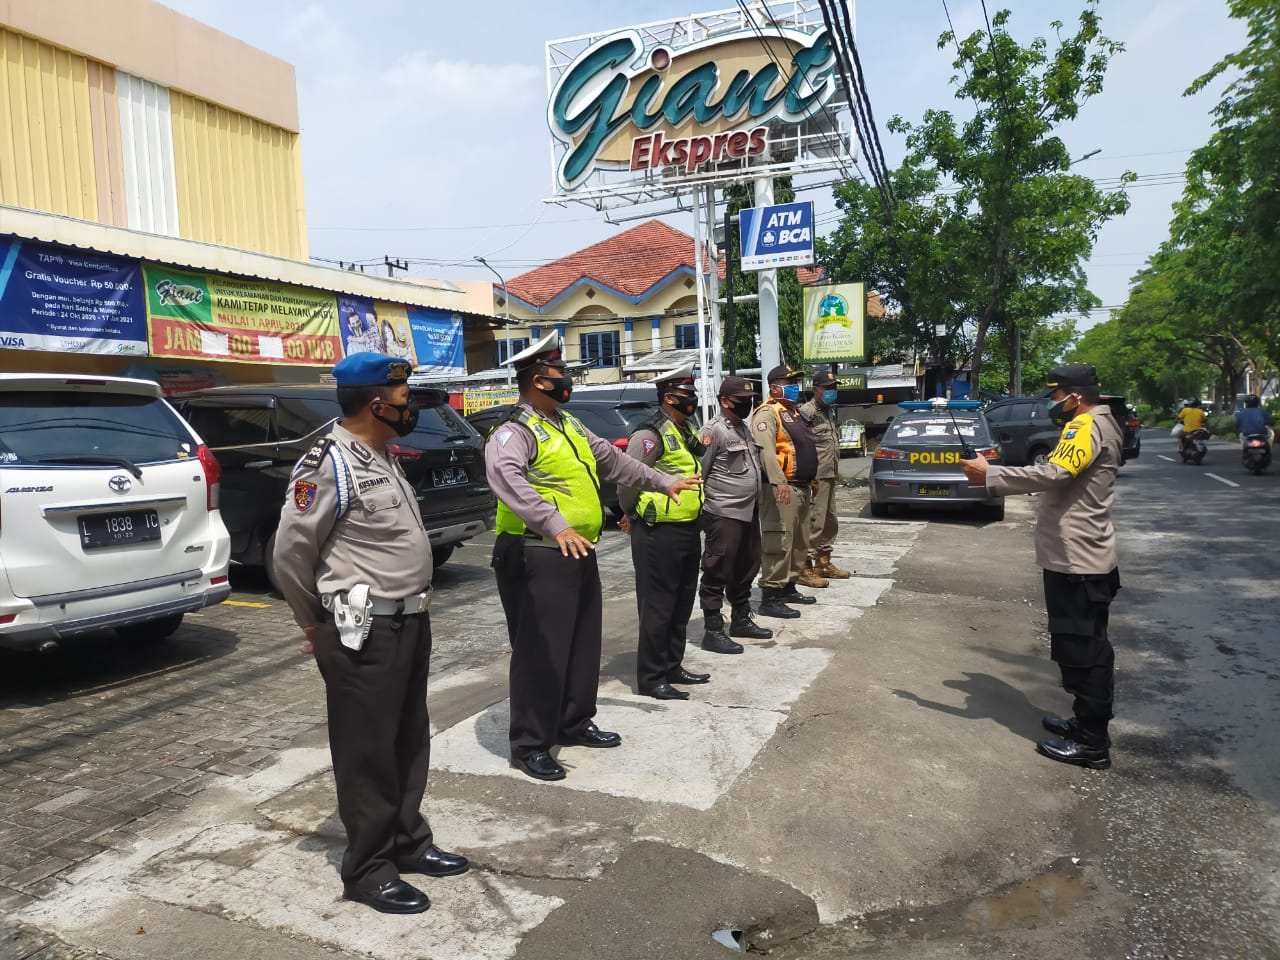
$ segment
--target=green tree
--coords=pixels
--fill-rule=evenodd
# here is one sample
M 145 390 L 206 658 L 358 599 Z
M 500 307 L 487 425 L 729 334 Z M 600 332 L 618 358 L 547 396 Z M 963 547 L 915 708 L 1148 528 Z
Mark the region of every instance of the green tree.
M 1053 51 L 1042 37 L 1023 47 L 1008 32 L 1009 11 L 998 11 L 988 28 L 959 41 L 948 32 L 939 39 L 939 47 L 957 43 L 956 99 L 970 102 L 974 115 L 961 122 L 948 110 L 928 109 L 919 125 L 894 117 L 888 129 L 905 135 L 907 150 L 902 166 L 890 176 L 897 202 L 892 211 L 872 210 L 866 186 L 850 182 L 837 187 L 836 198 L 846 218 L 823 249 L 834 277 L 870 280 L 898 310 L 901 326 L 890 335 L 896 344 L 909 334 L 917 350 L 935 345 L 934 325 L 946 325 L 948 347 L 965 346 L 972 328 L 971 375 L 980 384 L 991 331 L 1010 339 L 1015 326 L 1027 342 L 1050 317 L 1089 309 L 1099 302 L 1088 290 L 1083 266 L 1102 224 L 1128 209 L 1124 191 L 1101 192 L 1090 179 L 1070 173 L 1072 161 L 1055 128 L 1076 118 L 1083 103 L 1101 91 L 1108 60 L 1123 48 L 1102 34 L 1094 0 L 1081 12 L 1077 32 L 1059 40 Z

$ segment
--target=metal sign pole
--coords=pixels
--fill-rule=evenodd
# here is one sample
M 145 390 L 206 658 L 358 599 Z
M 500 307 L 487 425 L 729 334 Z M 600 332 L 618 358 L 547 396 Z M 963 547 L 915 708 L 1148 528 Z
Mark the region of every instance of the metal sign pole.
M 714 414 L 719 406 L 714 398 L 722 381 L 722 341 L 719 304 L 719 262 L 714 241 L 715 205 L 714 185 L 709 184 L 705 187 L 706 203 L 706 212 L 704 220 L 708 237 L 708 296 L 710 319 L 710 342 L 708 346 L 710 377 L 707 387 L 707 397 L 703 406 Z
M 763 382 L 771 369 L 781 363 L 779 331 L 779 312 L 777 296 L 777 269 L 767 269 L 758 271 L 760 358 Z M 760 209 L 774 204 L 774 184 L 771 176 L 755 180 L 755 203 Z M 763 383 L 764 397 L 768 395 L 768 383 Z

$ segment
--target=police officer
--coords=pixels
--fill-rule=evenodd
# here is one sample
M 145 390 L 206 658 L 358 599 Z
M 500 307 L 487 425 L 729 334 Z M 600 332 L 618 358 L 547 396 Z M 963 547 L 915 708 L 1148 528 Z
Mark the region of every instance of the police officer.
M 812 586 L 821 578 L 846 579 L 852 574 L 836 566 L 830 558 L 839 527 L 834 496 L 840 456 L 838 432 L 835 417 L 835 405 L 837 397 L 837 377 L 829 370 L 815 375 L 812 399 L 801 406 L 800 411 L 813 431 L 818 461 L 815 491 L 809 513 L 809 541 L 806 570 Z
M 701 441 L 704 448 L 701 470 L 704 480 L 703 528 L 706 538 L 702 561 L 702 579 L 699 593 L 705 628 L 702 649 L 723 654 L 740 654 L 744 647 L 730 638 L 769 639 L 773 631 L 758 626 L 751 617 L 750 597 L 752 581 L 760 569 L 761 555 L 758 503 L 761 479 L 759 455 L 746 422 L 754 405 L 754 392 L 749 382 L 738 376 L 725 377 L 719 391 L 720 414 L 703 427 Z M 732 610 L 728 636 L 725 632 L 723 606 L 726 594 Z
M 1074 695 L 1074 716 L 1067 720 L 1048 715 L 1041 723 L 1056 737 L 1039 741 L 1036 749 L 1051 759 L 1101 770 L 1110 766 L 1108 725 L 1113 714 L 1114 652 L 1108 636 L 1109 607 L 1120 586 L 1115 533 L 1111 517 L 1115 479 L 1122 458 L 1123 434 L 1108 405 L 1100 400 L 1100 386 L 1093 365 L 1071 364 L 1050 371 L 1046 396 L 1055 401 L 1048 415 L 1063 430 L 1058 443 L 1045 464 L 1024 467 L 990 466 L 982 456 L 961 463 L 971 483 L 985 486 L 991 495 L 1043 492 L 1035 532 L 1036 561 L 1043 569 L 1043 584 L 1051 642 L 1051 658 L 1059 665 L 1064 689 Z
M 537 780 L 562 780 L 567 774 L 550 752 L 556 744 L 606 748 L 620 745 L 619 734 L 598 729 L 594 722 L 601 656 L 602 596 L 595 551 L 603 524 L 598 478 L 671 496 L 676 504 L 682 491 L 696 491 L 701 482 L 697 478 L 668 476 L 630 458 L 608 442 L 589 432 L 576 418 L 559 408 L 573 392 L 557 336 L 553 333 L 514 357 L 521 401 L 492 432 L 485 453 L 487 478 L 499 498 L 493 565 L 511 639 L 509 736 L 512 765 Z
M 305 636 L 303 653 L 313 653 L 325 682 L 330 745 L 339 811 L 349 841 L 340 867 L 345 897 L 386 913 L 421 913 L 430 907 L 426 894 L 400 879 L 401 871 L 440 877 L 466 872 L 467 858 L 440 850 L 420 810 L 428 776 L 430 744 L 426 696 L 432 636 L 428 613 L 433 561 L 413 490 L 385 449 L 390 440 L 412 433 L 418 418 L 406 384 L 411 369 L 403 360 L 371 352 L 358 352 L 337 363 L 333 371 L 342 416 L 296 465 L 282 510 L 272 558 L 281 590 Z
M 662 700 L 685 700 L 690 694 L 671 685 L 709 683 L 710 674 L 689 672 L 683 665 L 687 627 L 697 589 L 697 576 L 701 555 L 699 520 L 702 509 L 702 488 L 683 496 L 678 503 L 665 496 L 621 485 L 618 490 L 631 542 L 639 620 L 637 682 L 640 693 Z M 692 363 L 655 379 L 659 406 L 650 419 L 631 433 L 626 455 L 671 476 L 699 477 L 702 444 L 688 422 L 698 409 Z
M 816 485 L 817 455 L 812 430 L 798 412 L 800 372 L 780 364 L 768 373 L 769 399 L 756 410 L 752 418 L 752 434 L 759 449 L 767 490 L 762 492 L 760 505 L 762 552 L 760 615 L 778 618 L 792 618 L 800 616 L 788 603 L 812 604 L 816 598 L 798 593 L 797 582 L 816 587 L 827 586 L 827 580 L 810 576 L 805 567 L 807 557 L 809 504 Z

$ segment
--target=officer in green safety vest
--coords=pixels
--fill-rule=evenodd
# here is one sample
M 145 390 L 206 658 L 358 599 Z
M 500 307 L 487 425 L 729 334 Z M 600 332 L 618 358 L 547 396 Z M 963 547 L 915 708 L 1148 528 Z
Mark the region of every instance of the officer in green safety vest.
M 621 735 L 598 729 L 594 721 L 601 659 L 602 595 L 595 550 L 604 524 L 599 491 L 600 479 L 667 495 L 677 504 L 683 491 L 698 492 L 700 482 L 695 478 L 670 476 L 631 459 L 559 407 L 571 397 L 573 382 L 564 363 L 559 337 L 553 333 L 511 359 L 520 387 L 520 402 L 490 436 L 485 453 L 487 479 L 498 497 L 497 535 L 492 562 L 511 640 L 509 737 L 512 765 L 537 780 L 561 780 L 567 773 L 551 752 L 558 744 L 602 748 L 619 746 Z
M 640 693 L 662 700 L 686 700 L 690 694 L 672 685 L 709 683 L 711 674 L 690 672 L 682 663 L 686 648 L 686 631 L 695 600 L 701 556 L 700 519 L 703 501 L 701 488 L 677 502 L 666 496 L 619 486 L 619 501 L 625 512 L 625 525 L 630 531 L 639 618 L 637 678 Z M 632 432 L 627 449 L 628 456 L 671 476 L 699 479 L 703 447 L 690 421 L 698 406 L 692 363 L 655 379 L 659 406 L 651 418 Z

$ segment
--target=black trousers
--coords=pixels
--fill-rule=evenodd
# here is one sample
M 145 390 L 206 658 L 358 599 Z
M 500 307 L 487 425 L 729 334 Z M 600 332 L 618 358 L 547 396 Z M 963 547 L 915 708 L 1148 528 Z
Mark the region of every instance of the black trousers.
M 343 884 L 358 889 L 371 889 L 400 876 L 395 861 L 419 856 L 433 841 L 432 830 L 420 811 L 428 777 L 430 754 L 429 718 L 426 701 L 432 636 L 428 613 L 402 617 L 376 616 L 361 651 L 351 651 L 340 643 L 337 629 L 331 621 L 321 626 L 314 638 L 315 658 L 325 683 L 330 747 L 337 790 L 338 811 L 349 841 L 341 865 Z
M 751 520 L 743 521 L 702 512 L 702 524 L 706 537 L 702 560 L 702 579 L 699 594 L 701 609 L 710 612 L 720 612 L 726 595 L 733 610 L 749 608 L 752 583 L 761 567 L 761 537 L 758 510 Z
M 643 520 L 633 519 L 631 531 L 631 548 L 634 567 L 639 623 L 637 662 L 637 680 L 640 691 L 646 693 L 665 682 L 672 671 L 680 668 L 686 647 L 686 633 L 697 590 L 697 581 L 701 552 L 701 538 L 697 521 L 647 524 Z
M 1063 688 L 1074 697 L 1074 715 L 1082 727 L 1097 736 L 1106 738 L 1108 723 L 1113 715 L 1114 685 L 1114 650 L 1108 637 L 1109 607 L 1120 586 L 1118 570 L 1098 575 L 1074 575 L 1045 570 L 1043 574 L 1044 591 L 1051 642 L 1051 656 L 1060 668 Z
M 602 611 L 601 587 L 595 551 L 582 559 L 562 555 L 558 548 L 527 544 L 522 537 L 502 533 L 495 544 L 493 564 L 512 644 L 509 679 L 510 701 L 509 741 L 512 756 L 521 757 L 550 749 L 566 734 L 581 732 L 591 723 L 596 713 L 601 653 Z

